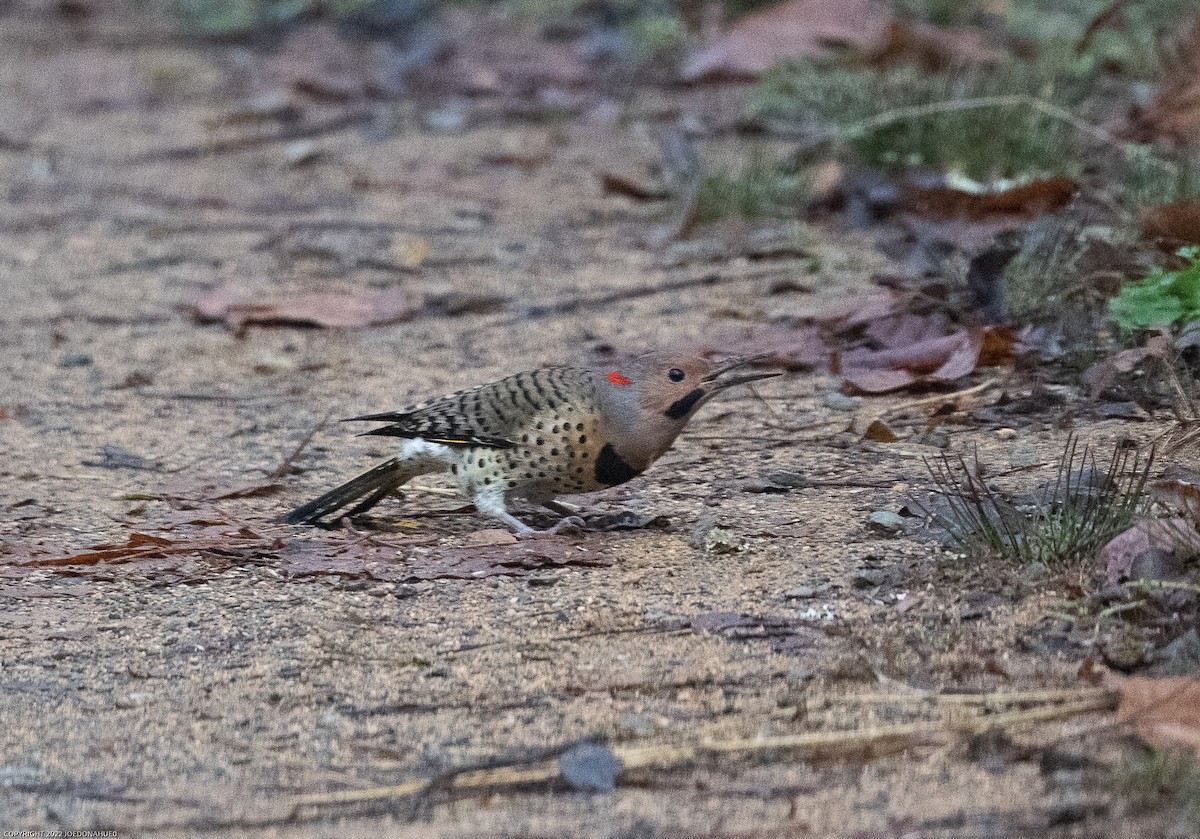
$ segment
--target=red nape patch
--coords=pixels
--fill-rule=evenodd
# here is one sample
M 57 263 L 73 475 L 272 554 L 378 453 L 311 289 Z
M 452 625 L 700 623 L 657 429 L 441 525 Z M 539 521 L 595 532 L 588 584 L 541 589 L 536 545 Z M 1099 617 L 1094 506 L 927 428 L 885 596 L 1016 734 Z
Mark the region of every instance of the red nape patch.
M 612 371 L 607 376 L 607 380 L 612 384 L 618 386 L 626 386 L 632 384 L 632 381 L 628 378 L 624 376 L 618 371 Z

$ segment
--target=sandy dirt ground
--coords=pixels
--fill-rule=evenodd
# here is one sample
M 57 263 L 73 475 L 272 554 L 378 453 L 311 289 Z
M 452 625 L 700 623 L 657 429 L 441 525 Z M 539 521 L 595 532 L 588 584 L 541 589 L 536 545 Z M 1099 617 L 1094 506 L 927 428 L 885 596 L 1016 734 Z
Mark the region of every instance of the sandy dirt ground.
M 525 563 L 452 567 L 473 551 L 517 551 L 461 501 L 419 488 L 379 507 L 375 527 L 351 534 L 287 527 L 272 519 L 386 454 L 388 446 L 330 421 L 289 460 L 321 420 L 392 408 L 519 370 L 584 359 L 599 349 L 722 339 L 865 289 L 885 262 L 868 239 L 818 227 L 802 231 L 806 255 L 714 259 L 647 245 L 665 208 L 603 193 L 596 172 L 657 158 L 651 127 L 680 102 L 652 87 L 625 100 L 617 117 L 604 108 L 558 119 L 511 116 L 471 101 L 465 130 L 435 133 L 416 116 L 434 104 L 375 105 L 394 121 L 386 133 L 358 123 L 305 140 L 212 148 L 214 142 L 277 130 L 226 122 L 238 50 L 118 44 L 14 12 L 4 18 L 0 62 L 0 278 L 0 523 L 0 829 L 97 830 L 120 836 L 902 837 L 1151 836 L 1164 829 L 1153 814 L 1129 813 L 1090 765 L 1116 748 L 1100 714 L 878 754 L 760 752 L 714 755 L 626 772 L 611 793 L 536 783 L 457 793 L 446 784 L 420 796 L 338 797 L 469 767 L 520 759 L 591 737 L 610 744 L 682 744 L 957 719 L 962 707 L 914 695 L 1086 688 L 1077 670 L 1102 639 L 1060 619 L 1082 595 L 1078 576 L 966 565 L 929 540 L 874 531 L 866 518 L 929 486 L 923 459 L 942 451 L 918 433 L 892 444 L 862 442 L 846 428 L 920 394 L 843 404 L 834 377 L 794 373 L 714 401 L 647 476 L 581 502 L 589 516 L 632 511 L 648 525 L 560 538 Z M 188 309 L 197 298 L 231 284 L 247 296 L 391 290 L 411 295 L 411 319 L 363 330 L 199 324 Z M 999 436 L 993 427 L 945 426 L 952 451 L 974 445 L 997 470 L 1054 460 L 1068 431 L 1051 417 Z M 134 534 L 210 545 L 142 559 L 62 566 L 21 564 L 125 542 Z M 1161 426 L 1110 420 L 1078 428 L 1098 444 L 1154 438 Z M 330 575 L 306 548 L 374 552 Z M 691 94 L 687 105 L 726 119 L 738 109 L 726 94 Z M 1002 369 L 976 404 L 1023 387 L 1022 374 Z M 359 104 L 309 105 L 305 124 L 344 116 Z M 705 543 L 714 526 L 732 532 L 733 550 Z

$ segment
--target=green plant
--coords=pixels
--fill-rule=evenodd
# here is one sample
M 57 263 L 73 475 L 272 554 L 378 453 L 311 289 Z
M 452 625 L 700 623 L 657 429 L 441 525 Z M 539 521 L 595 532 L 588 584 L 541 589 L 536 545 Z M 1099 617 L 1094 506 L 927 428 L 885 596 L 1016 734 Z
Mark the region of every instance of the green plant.
M 986 482 L 977 454 L 970 465 L 962 455 L 926 462 L 937 491 L 946 502 L 946 511 L 939 516 L 956 548 L 976 560 L 998 557 L 1020 564 L 1040 563 L 1057 568 L 1092 557 L 1113 537 L 1130 526 L 1144 507 L 1146 483 L 1154 454 L 1145 460 L 1125 447 L 1116 446 L 1105 469 L 1099 469 L 1094 450 L 1071 437 L 1057 465 L 1056 478 L 1044 487 L 1023 510 Z
M 1109 303 L 1109 314 L 1122 330 L 1131 331 L 1200 320 L 1200 247 L 1190 246 L 1180 249 L 1177 253 L 1187 263 L 1178 269 L 1169 271 L 1156 266 L 1148 276 L 1141 280 L 1125 284 Z
M 770 159 L 762 150 L 754 149 L 738 171 L 709 172 L 701 175 L 696 200 L 696 220 L 700 223 L 708 223 L 733 215 L 749 219 L 794 212 L 801 202 L 806 186 L 805 176 Z
M 827 139 L 838 149 L 849 149 L 868 165 L 887 168 L 921 165 L 960 172 L 976 180 L 1047 174 L 1077 175 L 1082 167 L 1077 155 L 1073 155 L 1076 130 L 1071 112 L 1082 100 L 1083 88 L 1078 79 L 1049 75 L 1035 67 L 1009 65 L 956 68 L 944 73 L 929 73 L 907 66 L 884 71 L 836 69 L 809 62 L 788 62 L 771 69 L 758 84 L 750 105 L 750 114 L 782 132 Z
M 1194 828 L 1200 827 L 1200 762 L 1193 755 L 1158 749 L 1152 749 L 1140 755 L 1128 757 L 1115 763 L 1110 769 L 1110 780 L 1117 793 L 1126 799 L 1136 809 L 1161 808 L 1165 805 L 1177 810 L 1184 821 Z
M 1158 205 L 1196 199 L 1200 194 L 1200 160 L 1187 148 L 1174 152 L 1165 152 L 1147 145 L 1131 143 L 1123 147 L 1123 157 L 1119 164 L 1120 194 L 1125 206 L 1137 209 L 1150 205 Z

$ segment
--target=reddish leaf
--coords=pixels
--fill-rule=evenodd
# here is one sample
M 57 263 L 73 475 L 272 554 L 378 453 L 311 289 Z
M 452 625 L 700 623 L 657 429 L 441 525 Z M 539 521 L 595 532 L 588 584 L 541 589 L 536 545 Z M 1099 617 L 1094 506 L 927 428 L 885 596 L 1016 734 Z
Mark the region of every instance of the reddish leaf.
M 846 386 L 863 393 L 885 393 L 917 384 L 935 384 L 952 382 L 968 375 L 984 363 L 991 365 L 1000 363 L 1011 356 L 1014 335 L 1011 329 L 987 327 L 919 341 L 906 347 L 897 347 L 880 350 L 853 350 L 842 355 L 842 375 Z
M 1129 726 L 1142 740 L 1153 746 L 1171 749 L 1185 749 L 1200 753 L 1200 679 L 1186 677 L 1154 678 L 1109 674 L 1105 680 L 1106 686 L 1119 692 L 1120 700 L 1116 716 L 1116 723 Z
M 936 218 L 962 218 L 974 221 L 981 221 L 1003 217 L 1031 218 L 1056 211 L 1067 205 L 1078 191 L 1078 184 L 1071 179 L 1061 176 L 1041 180 L 999 192 L 979 194 L 946 187 L 929 187 L 907 186 L 902 201 L 902 209 L 916 214 Z
M 690 81 L 718 78 L 755 78 L 782 60 L 822 55 L 832 46 L 850 47 L 865 52 L 873 50 L 883 43 L 891 18 L 889 6 L 874 0 L 789 0 L 745 17 L 738 21 L 706 48 L 686 61 L 680 75 Z
M 399 582 L 452 578 L 459 579 L 480 579 L 499 575 L 518 576 L 545 569 L 567 566 L 609 566 L 613 560 L 592 550 L 558 538 L 541 538 L 508 543 L 467 547 L 435 547 L 413 551 L 407 559 L 398 559 L 395 547 L 383 548 L 366 543 L 354 543 L 340 547 L 318 542 L 290 543 L 281 554 L 279 568 L 286 577 L 329 575 Z
M 1200 551 L 1200 534 L 1196 530 L 1194 523 L 1183 517 L 1143 520 L 1112 539 L 1100 552 L 1100 559 L 1105 563 L 1107 580 L 1112 583 L 1128 577 L 1134 560 L 1142 554 L 1152 549 L 1173 552 L 1178 548 L 1193 552 Z
M 1151 488 L 1151 493 L 1156 501 L 1185 516 L 1195 523 L 1200 521 L 1200 484 L 1193 481 L 1178 479 L 1170 479 L 1155 482 Z
M 247 324 L 310 326 L 332 328 L 350 328 L 382 325 L 409 320 L 415 309 L 411 296 L 401 289 L 361 290 L 345 294 L 325 293 L 285 294 L 267 295 L 258 301 L 248 301 L 231 288 L 222 287 L 201 297 L 193 306 L 197 318 L 203 322 L 223 321 L 235 331 L 241 331 Z
M 979 32 L 963 29 L 956 29 L 927 25 L 917 25 L 907 21 L 893 21 L 888 27 L 880 46 L 870 60 L 874 66 L 888 66 L 904 63 L 916 63 L 929 71 L 940 71 L 955 63 L 968 62 L 991 62 L 1004 58 L 1004 53 L 989 45 Z
M 670 193 L 660 185 L 641 181 L 629 176 L 615 172 L 605 171 L 598 174 L 603 190 L 605 194 L 618 195 L 640 201 L 653 201 L 662 200 L 669 197 Z
M 1200 244 L 1200 203 L 1192 202 L 1178 202 L 1170 204 L 1146 208 L 1141 212 L 1141 224 L 1143 235 L 1154 242 L 1163 249 L 1173 253 L 1183 245 Z M 1200 84 L 1196 93 L 1200 96 Z

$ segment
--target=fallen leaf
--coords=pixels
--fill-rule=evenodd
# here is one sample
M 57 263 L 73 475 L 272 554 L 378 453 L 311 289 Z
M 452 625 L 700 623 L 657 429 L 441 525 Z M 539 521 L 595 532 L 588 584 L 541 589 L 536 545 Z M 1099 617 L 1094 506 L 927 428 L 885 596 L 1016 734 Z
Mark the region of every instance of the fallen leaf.
M 1105 563 L 1107 582 L 1115 583 L 1129 576 L 1134 559 L 1150 550 L 1159 550 L 1171 553 L 1177 550 L 1200 552 L 1200 536 L 1193 522 L 1181 517 L 1159 519 L 1149 519 L 1138 521 L 1130 528 L 1115 537 L 1101 549 L 1099 558 Z
M 409 320 L 414 313 L 415 306 L 408 292 L 398 289 L 366 289 L 340 294 L 331 293 L 271 294 L 257 301 L 248 301 L 230 287 L 222 287 L 203 296 L 192 305 L 195 316 L 201 322 L 225 322 L 234 332 L 241 332 L 248 324 L 303 326 L 331 328 L 351 328 L 384 325 Z
M 1136 104 L 1130 112 L 1126 134 L 1141 142 L 1150 142 L 1163 137 L 1187 146 L 1200 132 L 1200 17 L 1187 32 L 1182 36 L 1175 48 L 1161 47 L 1164 55 L 1173 53 L 1172 60 L 1165 63 L 1165 72 L 1158 86 L 1155 98 L 1147 108 Z
M 780 61 L 827 54 L 832 47 L 852 48 L 864 53 L 876 49 L 884 42 L 892 17 L 889 6 L 875 0 L 789 0 L 741 18 L 705 48 L 685 61 L 680 74 L 685 81 L 756 78 Z
M 942 71 L 955 64 L 995 62 L 1006 57 L 1004 52 L 988 44 L 982 33 L 967 29 L 944 27 L 898 20 L 889 24 L 880 45 L 868 61 L 872 66 L 885 67 L 905 63 L 914 63 L 931 72 Z
M 1168 357 L 1172 347 L 1172 338 L 1168 332 L 1162 331 L 1147 339 L 1145 345 L 1120 351 L 1110 358 L 1103 360 L 1092 365 L 1083 373 L 1082 382 L 1088 386 L 1090 399 L 1095 400 L 1106 390 L 1114 385 L 1119 374 L 1126 374 L 1134 370 L 1149 358 L 1163 359 Z
M 648 180 L 644 181 L 625 175 L 609 171 L 604 171 L 597 174 L 605 194 L 617 195 L 640 201 L 654 201 L 663 200 L 670 197 L 670 192 L 661 185 Z
M 1116 715 L 1116 723 L 1130 727 L 1146 744 L 1167 749 L 1186 749 L 1200 753 L 1200 679 L 1185 677 L 1156 678 L 1133 676 L 1121 676 L 1114 673 L 1106 675 L 1105 685 L 1119 693 L 1120 699 Z
M 875 442 L 886 443 L 898 442 L 899 438 L 882 420 L 875 419 L 867 428 L 863 434 L 863 439 Z
M 1140 220 L 1143 235 L 1154 243 L 1160 249 L 1173 254 L 1182 246 L 1200 244 L 1200 203 L 1192 202 L 1178 202 L 1170 204 L 1149 207 L 1142 210 Z M 1200 96 L 1200 85 L 1196 93 Z
M 1068 205 L 1080 187 L 1074 180 L 1060 176 L 1040 180 L 999 192 L 985 193 L 974 193 L 943 186 L 932 187 L 906 186 L 902 192 L 901 206 L 904 211 L 934 218 L 962 218 L 974 221 L 981 221 L 1003 217 L 1014 217 L 1027 219 L 1056 211 Z
M 611 565 L 613 560 L 602 554 L 556 537 L 517 541 L 513 543 L 457 547 L 382 547 L 366 543 L 342 545 L 310 541 L 288 543 L 279 553 L 279 571 L 287 578 L 328 575 L 391 582 L 410 582 L 439 579 L 482 579 L 493 576 L 521 576 L 544 569 L 568 566 L 599 567 Z
M 1151 494 L 1156 501 L 1188 518 L 1195 523 L 1200 523 L 1200 484 L 1193 480 L 1174 478 L 1158 481 L 1151 485 Z
M 979 366 L 1000 364 L 1010 356 L 1015 338 L 1012 329 L 1000 327 L 983 327 L 917 342 L 908 346 L 876 350 L 865 349 L 848 351 L 841 356 L 841 373 L 844 383 L 852 389 L 864 393 L 883 393 L 918 384 L 939 384 L 955 381 L 971 373 Z
M 510 545 L 518 542 L 517 538 L 507 529 L 492 528 L 476 531 L 468 535 L 464 541 L 464 547 L 475 547 L 499 545 Z

